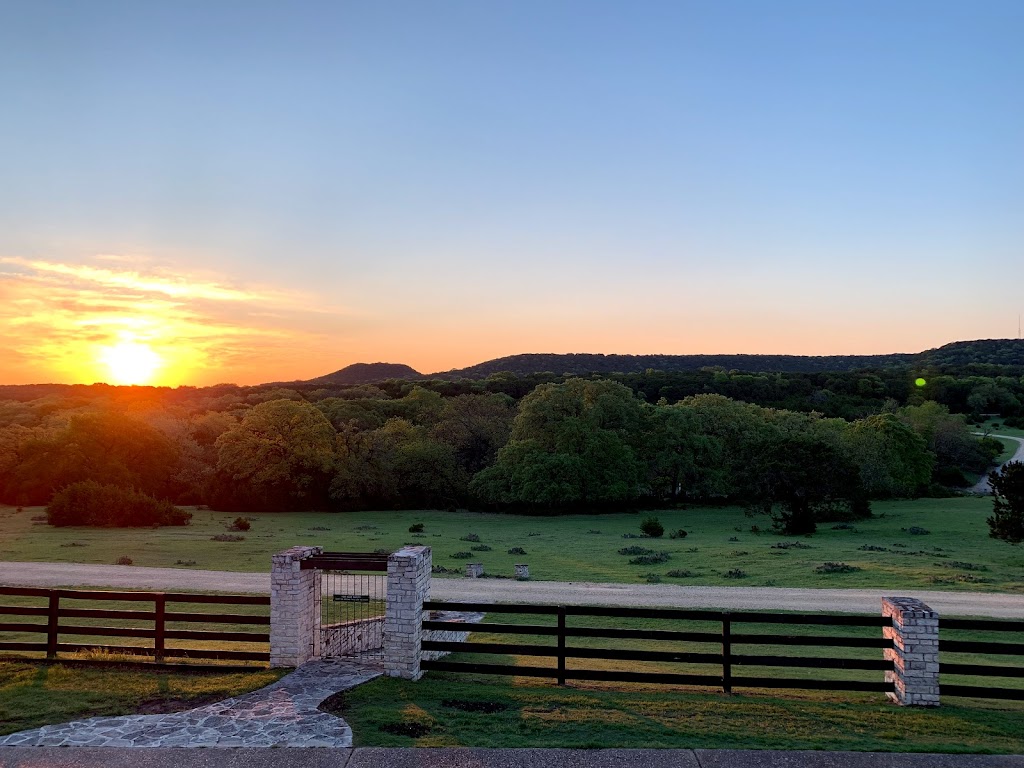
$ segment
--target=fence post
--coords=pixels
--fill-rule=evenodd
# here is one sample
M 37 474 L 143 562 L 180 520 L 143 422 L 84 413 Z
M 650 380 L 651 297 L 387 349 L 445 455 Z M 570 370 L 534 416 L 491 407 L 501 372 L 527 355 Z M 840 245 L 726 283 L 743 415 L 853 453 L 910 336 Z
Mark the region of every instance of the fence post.
M 896 692 L 888 694 L 891 699 L 902 706 L 939 706 L 938 614 L 920 600 L 907 597 L 882 598 L 882 616 L 892 618 L 892 626 L 883 626 L 883 637 L 893 641 L 893 649 L 884 649 L 884 658 L 894 663 L 893 671 L 885 671 L 885 680 L 894 684 Z
M 317 569 L 301 570 L 301 560 L 323 553 L 322 547 L 296 546 L 272 556 L 271 589 L 270 667 L 296 667 L 320 655 L 320 614 L 321 571 Z
M 566 658 L 565 654 L 566 646 L 566 610 L 564 606 L 559 606 L 557 615 L 558 629 L 557 643 L 558 647 L 558 656 L 557 660 L 558 668 L 558 685 L 564 686 L 566 678 Z
M 731 614 L 728 612 L 723 612 L 722 617 L 722 667 L 723 673 L 722 678 L 723 692 L 727 694 L 732 694 L 732 681 L 731 668 L 732 664 L 731 651 Z
M 60 596 L 58 590 L 51 590 L 49 594 L 47 636 L 47 659 L 54 660 L 57 655 L 59 612 Z
M 166 607 L 166 594 L 160 593 L 155 596 L 155 625 L 154 648 L 154 659 L 156 663 L 162 663 L 165 659 L 165 641 L 166 623 L 165 619 Z
M 431 548 L 423 546 L 407 546 L 388 556 L 387 597 L 383 640 L 384 652 L 384 669 L 387 676 L 418 680 L 421 676 L 423 603 L 429 599 L 431 575 Z

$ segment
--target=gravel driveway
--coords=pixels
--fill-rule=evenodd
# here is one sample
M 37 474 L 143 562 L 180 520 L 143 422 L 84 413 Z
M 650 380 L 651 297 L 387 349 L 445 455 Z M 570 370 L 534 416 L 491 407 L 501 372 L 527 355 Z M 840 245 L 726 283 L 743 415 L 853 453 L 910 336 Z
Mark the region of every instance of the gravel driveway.
M 432 597 L 436 600 L 640 606 L 745 610 L 840 611 L 862 613 L 877 613 L 883 596 L 912 596 L 921 599 L 941 614 L 1024 618 L 1024 595 L 916 590 L 779 588 L 759 587 L 707 587 L 693 586 L 532 581 L 524 582 L 490 579 L 435 579 L 432 584 Z M 212 591 L 232 593 L 269 593 L 269 574 L 99 565 L 0 562 L 0 584 L 20 586 L 98 586 L 129 589 Z

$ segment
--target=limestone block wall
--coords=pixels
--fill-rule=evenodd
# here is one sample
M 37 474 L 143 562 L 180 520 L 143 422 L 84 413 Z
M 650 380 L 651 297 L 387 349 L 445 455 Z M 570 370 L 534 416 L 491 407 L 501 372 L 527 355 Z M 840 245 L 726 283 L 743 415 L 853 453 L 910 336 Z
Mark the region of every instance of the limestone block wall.
M 322 656 L 328 657 L 381 649 L 383 645 L 384 627 L 385 620 L 384 616 L 379 616 L 324 626 L 321 630 L 321 640 L 320 651 Z
M 894 683 L 896 691 L 889 696 L 900 705 L 939 706 L 939 615 L 920 600 L 907 597 L 889 597 L 882 600 L 882 616 L 893 618 L 893 627 L 883 627 L 883 637 L 893 639 L 893 648 L 884 650 L 885 659 L 893 661 L 894 671 L 886 673 L 886 682 Z
M 270 662 L 272 667 L 297 667 L 309 660 L 320 656 L 320 633 L 319 598 L 321 587 L 321 572 L 315 569 L 302 570 L 300 564 L 302 560 L 322 553 L 322 547 L 296 546 L 272 556 L 271 573 L 271 601 Z
M 467 623 L 477 623 L 483 619 L 484 613 L 464 613 L 449 611 L 432 611 L 429 616 L 429 620 L 450 622 L 454 625 L 451 630 L 427 630 L 423 632 L 422 640 L 427 640 L 445 642 L 467 642 L 470 632 L 458 627 Z M 420 660 L 435 660 L 450 655 L 450 651 L 422 651 Z
M 431 576 L 431 549 L 424 546 L 407 546 L 388 557 L 388 585 L 384 629 L 384 670 L 386 675 L 416 680 L 423 676 L 420 668 L 422 633 L 423 602 L 429 599 Z

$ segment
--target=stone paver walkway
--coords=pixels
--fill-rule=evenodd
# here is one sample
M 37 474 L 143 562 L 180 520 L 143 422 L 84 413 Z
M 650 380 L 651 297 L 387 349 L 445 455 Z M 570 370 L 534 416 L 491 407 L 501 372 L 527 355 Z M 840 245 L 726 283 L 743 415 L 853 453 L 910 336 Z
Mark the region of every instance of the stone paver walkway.
M 60 746 L 125 747 L 351 747 L 353 733 L 345 720 L 318 710 L 318 705 L 334 693 L 352 688 L 381 675 L 382 669 L 360 660 L 332 659 L 308 663 L 271 685 L 247 694 L 188 711 L 170 714 L 99 717 L 20 732 L 0 738 L 0 746 L 41 747 Z

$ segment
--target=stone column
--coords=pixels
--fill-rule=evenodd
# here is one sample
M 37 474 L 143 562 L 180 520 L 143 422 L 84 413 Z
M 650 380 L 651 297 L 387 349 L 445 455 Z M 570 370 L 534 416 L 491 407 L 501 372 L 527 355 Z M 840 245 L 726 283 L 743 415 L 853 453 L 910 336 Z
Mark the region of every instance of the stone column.
M 939 667 L 938 614 L 920 600 L 907 597 L 882 598 L 882 616 L 892 618 L 893 627 L 883 627 L 883 637 L 892 639 L 894 648 L 884 650 L 884 658 L 894 662 L 894 671 L 885 673 L 887 682 L 894 682 L 896 692 L 888 694 L 893 701 L 904 706 L 939 706 Z
M 384 632 L 384 669 L 387 676 L 418 680 L 421 676 L 423 602 L 429 599 L 432 557 L 430 548 L 423 546 L 407 546 L 388 557 L 387 599 Z
M 482 563 L 467 563 L 465 567 L 465 576 L 469 578 L 479 578 L 483 576 L 484 571 L 484 567 Z
M 320 631 L 319 598 L 321 590 L 321 572 L 316 569 L 302 570 L 300 564 L 302 560 L 322 553 L 322 547 L 296 546 L 272 556 L 271 591 L 270 667 L 296 667 L 320 655 Z
M 516 580 L 529 580 L 529 568 L 528 564 L 514 564 L 514 572 Z

